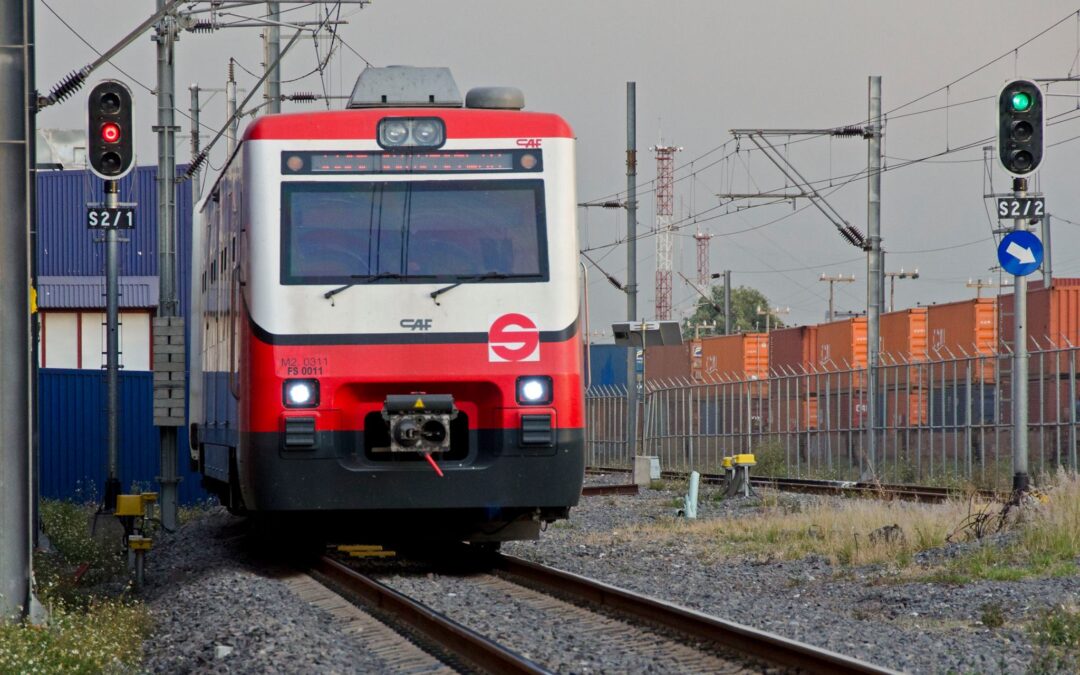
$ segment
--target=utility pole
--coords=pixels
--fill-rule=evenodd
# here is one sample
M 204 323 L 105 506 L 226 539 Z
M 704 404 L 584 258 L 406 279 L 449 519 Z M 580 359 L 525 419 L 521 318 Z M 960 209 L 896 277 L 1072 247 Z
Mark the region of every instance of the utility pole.
M 175 168 L 175 142 L 174 47 L 177 31 L 175 16 L 167 12 L 157 23 L 154 38 L 157 43 L 157 124 L 153 130 L 158 134 L 157 207 L 159 294 L 156 329 L 179 315 L 176 288 Z M 178 493 L 177 456 L 178 435 L 175 423 L 161 424 L 161 419 L 155 419 L 160 435 L 160 473 L 162 525 L 167 529 L 175 529 L 177 525 Z M 159 384 L 157 362 L 155 358 L 155 387 Z M 159 11 L 165 6 L 167 0 L 156 0 Z M 172 394 L 170 386 L 174 382 L 168 382 L 164 388 Z
M 772 315 L 789 314 L 790 312 L 790 307 L 782 308 L 778 306 L 771 308 L 766 307 L 764 308 L 759 305 L 756 309 L 756 314 L 759 316 L 765 316 L 765 332 L 767 335 L 770 331 L 770 323 Z
M 26 616 L 31 602 L 30 405 L 30 356 L 28 231 L 31 218 L 29 194 L 30 150 L 34 132 L 30 111 L 31 91 L 29 87 L 31 52 L 29 40 L 33 34 L 27 0 L 0 0 L 0 79 L 7 85 L 0 115 L 0 204 L 5 205 L 0 211 L 0 373 L 0 481 L 0 622 Z
M 977 298 L 981 298 L 981 289 L 990 289 L 1002 287 L 1009 285 L 1010 284 L 1000 284 L 990 281 L 984 282 L 980 279 L 973 280 L 969 278 L 965 286 L 969 288 L 975 288 L 977 292 Z
M 899 272 L 885 272 L 884 276 L 889 279 L 890 284 L 889 303 L 889 312 L 895 311 L 894 301 L 895 283 L 896 279 L 919 279 L 919 272 L 917 268 L 911 272 L 905 272 L 902 267 Z
M 868 340 L 867 385 L 869 393 L 867 398 L 868 432 L 866 445 L 868 466 L 863 476 L 872 480 L 876 474 L 876 422 L 878 367 L 880 344 L 880 317 L 883 300 L 883 265 L 881 243 L 881 171 L 882 167 L 881 142 L 883 131 L 881 119 L 881 76 L 869 76 L 869 111 L 866 135 L 868 140 L 868 230 L 867 270 L 868 274 L 867 295 L 867 326 Z
M 263 34 L 264 46 L 264 68 L 269 72 L 265 82 L 264 95 L 267 101 L 267 113 L 272 114 L 279 113 L 281 104 L 280 79 L 280 67 L 278 63 L 280 52 L 280 13 L 279 2 L 275 0 L 268 0 L 267 5 L 267 18 L 268 25 Z
M 627 281 L 626 285 L 627 301 L 627 320 L 632 323 L 637 320 L 637 217 L 636 168 L 636 82 L 627 82 L 626 88 L 627 100 L 627 144 L 626 155 L 627 197 Z M 637 415 L 638 399 L 636 369 L 636 350 L 630 346 L 627 353 L 627 447 L 631 458 L 637 453 Z
M 819 281 L 824 281 L 829 283 L 829 292 L 828 311 L 827 318 L 830 322 L 834 320 L 836 315 L 834 309 L 834 284 L 837 282 L 854 282 L 856 278 L 854 274 L 847 276 L 841 273 L 836 275 L 827 275 L 823 273 L 819 278 Z
M 731 335 L 733 326 L 731 300 L 731 271 L 726 269 L 723 273 L 724 277 L 724 309 L 725 335 Z

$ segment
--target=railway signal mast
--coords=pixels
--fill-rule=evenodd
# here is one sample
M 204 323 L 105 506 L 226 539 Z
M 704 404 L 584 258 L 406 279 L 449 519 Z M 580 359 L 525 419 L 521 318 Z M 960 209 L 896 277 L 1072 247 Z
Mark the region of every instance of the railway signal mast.
M 998 198 L 999 218 L 1013 218 L 1013 226 L 1001 240 L 998 250 L 999 261 L 1005 270 L 1014 275 L 1014 333 L 1012 379 L 1013 498 L 1017 499 L 1029 488 L 1027 427 L 1028 421 L 1027 281 L 1027 275 L 1037 271 L 1042 261 L 1042 245 L 1037 236 L 1028 230 L 1028 225 L 1044 217 L 1045 205 L 1040 195 L 1035 196 L 1028 193 L 1028 177 L 1038 169 L 1043 159 L 1045 119 L 1042 92 L 1037 84 L 1031 80 L 1022 79 L 1009 82 L 1001 90 L 998 97 L 998 154 L 1004 169 L 1013 175 L 1013 192 L 1011 196 Z
M 88 204 L 87 227 L 104 230 L 106 253 L 106 375 L 107 472 L 103 506 L 106 511 L 114 511 L 120 490 L 119 470 L 119 266 L 118 259 L 119 229 L 134 227 L 133 204 L 119 204 L 119 180 L 132 170 L 134 162 L 134 131 L 132 123 L 132 94 L 125 84 L 114 80 L 104 80 L 94 87 L 88 96 L 87 155 L 91 172 L 104 181 L 105 204 Z

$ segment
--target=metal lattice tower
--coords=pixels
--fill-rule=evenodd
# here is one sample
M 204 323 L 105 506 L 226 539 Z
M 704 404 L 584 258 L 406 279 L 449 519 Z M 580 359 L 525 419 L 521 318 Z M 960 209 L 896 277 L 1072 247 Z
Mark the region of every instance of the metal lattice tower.
M 674 195 L 673 184 L 673 155 L 682 148 L 670 146 L 657 146 L 652 148 L 656 155 L 657 168 L 656 191 L 656 271 L 655 316 L 657 320 L 667 320 L 671 318 L 672 296 L 673 242 L 672 220 Z
M 697 283 L 699 287 L 703 292 L 707 291 L 711 279 L 710 274 L 709 247 L 709 242 L 711 238 L 711 234 L 702 232 L 700 229 L 693 235 L 697 245 Z

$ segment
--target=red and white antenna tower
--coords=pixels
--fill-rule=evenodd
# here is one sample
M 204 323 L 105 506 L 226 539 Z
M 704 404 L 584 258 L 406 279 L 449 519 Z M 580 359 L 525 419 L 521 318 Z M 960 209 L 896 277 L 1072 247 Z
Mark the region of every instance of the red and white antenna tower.
M 667 320 L 671 319 L 672 299 L 673 235 L 672 225 L 673 207 L 673 162 L 674 154 L 683 148 L 659 145 L 651 148 L 656 154 L 657 169 L 656 192 L 656 264 L 655 316 L 657 320 Z
M 697 247 L 697 283 L 699 287 L 703 292 L 707 292 L 710 281 L 709 241 L 712 235 L 708 233 L 702 232 L 699 225 L 698 230 L 693 236 L 696 241 Z

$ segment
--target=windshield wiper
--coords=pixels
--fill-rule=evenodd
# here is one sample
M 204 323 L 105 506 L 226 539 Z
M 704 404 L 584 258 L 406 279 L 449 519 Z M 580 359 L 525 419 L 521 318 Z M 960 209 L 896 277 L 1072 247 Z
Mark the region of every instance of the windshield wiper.
M 526 277 L 536 277 L 540 275 L 532 274 L 512 274 L 492 271 L 486 273 L 459 278 L 455 283 L 436 290 L 430 293 L 430 297 L 434 300 L 436 305 L 440 304 L 437 299 L 441 295 L 465 283 L 485 280 L 490 279 L 500 279 Z
M 331 299 L 336 295 L 347 289 L 357 285 L 371 283 L 378 280 L 385 279 L 405 279 L 408 275 L 398 273 L 382 272 L 374 275 L 351 275 L 350 278 L 357 280 L 328 291 L 323 294 L 323 298 Z

